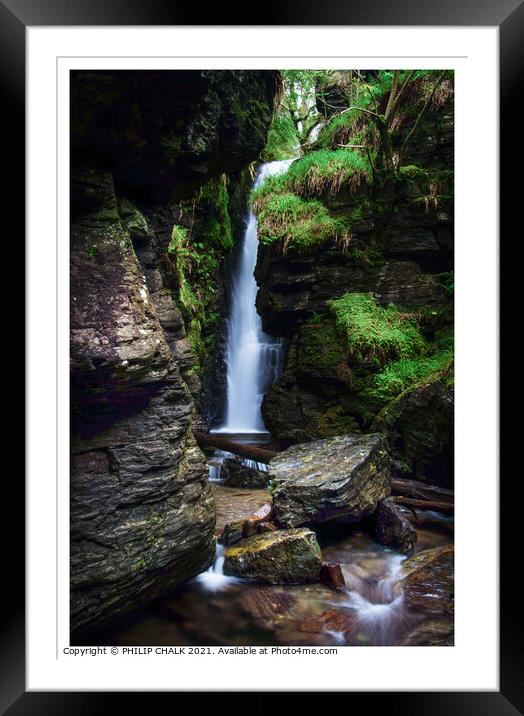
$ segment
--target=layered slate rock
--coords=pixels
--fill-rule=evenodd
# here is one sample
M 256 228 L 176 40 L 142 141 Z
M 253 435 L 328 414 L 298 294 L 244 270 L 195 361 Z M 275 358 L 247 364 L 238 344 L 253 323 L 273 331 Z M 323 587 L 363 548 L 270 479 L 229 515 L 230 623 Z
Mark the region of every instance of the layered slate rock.
M 414 550 L 417 540 L 417 534 L 416 530 L 410 522 L 403 514 L 398 506 L 392 498 L 388 498 L 379 502 L 377 510 L 375 514 L 375 531 L 377 539 L 380 543 L 388 546 L 392 546 L 405 554 L 409 554 Z
M 402 578 L 398 586 L 403 592 L 406 603 L 414 609 L 433 614 L 444 615 L 452 615 L 454 611 L 454 547 L 449 545 L 444 547 L 426 550 L 405 561 L 402 565 Z
M 236 546 L 228 548 L 225 552 L 224 573 L 231 576 L 240 577 L 249 581 L 265 584 L 299 584 L 319 581 L 322 564 L 321 552 L 314 532 L 306 528 L 298 529 L 280 530 L 251 537 L 242 541 Z
M 434 381 L 405 392 L 381 411 L 373 425 L 373 429 L 382 431 L 387 435 L 391 448 L 395 466 L 403 475 L 407 475 L 413 479 L 447 488 L 453 487 L 454 411 L 453 390 L 445 387 L 440 381 Z
M 72 397 L 71 482 L 71 624 L 73 633 L 106 623 L 111 617 L 159 595 L 185 581 L 210 564 L 214 554 L 214 503 L 207 481 L 205 460 L 191 433 L 192 399 L 161 328 L 160 321 L 124 223 L 119 218 L 110 175 L 92 170 L 76 178 L 76 190 L 88 192 L 92 211 L 72 226 L 71 279 L 71 393 Z
M 272 71 L 90 72 L 71 73 L 71 630 L 74 635 L 100 627 L 120 613 L 154 599 L 204 570 L 213 561 L 215 516 L 204 457 L 191 434 L 195 403 L 200 385 L 183 315 L 164 264 L 175 220 L 173 202 L 191 199 L 199 188 L 221 175 L 233 177 L 258 157 L 266 141 L 278 74 Z
M 222 464 L 221 471 L 221 478 L 224 479 L 225 485 L 232 487 L 247 488 L 260 488 L 267 487 L 269 480 L 268 473 L 245 464 L 245 461 L 240 458 L 225 458 Z
M 390 479 L 389 458 L 386 441 L 380 434 L 364 435 L 344 435 L 294 446 L 285 451 L 270 462 L 270 478 L 273 489 L 273 501 L 275 521 L 281 526 L 290 527 L 312 523 L 320 523 L 336 520 L 356 521 L 374 512 L 379 501 L 390 495 Z

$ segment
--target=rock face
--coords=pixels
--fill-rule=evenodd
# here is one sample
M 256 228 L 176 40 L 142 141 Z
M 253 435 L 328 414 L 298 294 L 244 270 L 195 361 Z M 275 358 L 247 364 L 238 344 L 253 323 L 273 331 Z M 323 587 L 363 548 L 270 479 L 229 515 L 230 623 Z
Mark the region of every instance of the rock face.
M 409 387 L 436 380 L 434 376 L 420 378 L 414 364 L 397 365 L 398 374 L 414 376 L 398 387 L 379 394 L 373 382 L 378 368 L 348 354 L 348 343 L 338 330 L 328 302 L 350 293 L 369 294 L 379 308 L 396 307 L 400 312 L 416 315 L 424 338 L 437 351 L 446 332 L 451 333 L 453 316 L 452 288 L 446 278 L 453 269 L 453 91 L 448 84 L 446 100 L 438 106 L 428 108 L 411 140 L 392 194 L 391 210 L 385 211 L 381 199 L 364 187 L 353 193 L 342 184 L 337 191 L 315 194 L 333 217 L 346 222 L 352 234 L 347 250 L 335 242 L 314 243 L 301 250 L 290 248 L 285 255 L 267 244 L 259 247 L 256 276 L 260 287 L 256 302 L 266 332 L 286 339 L 287 351 L 283 374 L 264 398 L 262 409 L 265 424 L 282 447 L 350 432 L 384 432 L 391 441 L 396 474 L 449 487 L 452 483 L 453 461 L 452 427 L 453 391 L 442 385 L 444 395 L 429 397 L 429 388 L 411 397 L 411 408 L 404 407 L 402 417 L 373 424 L 379 413 Z M 333 84 L 325 89 L 329 108 L 320 96 L 318 109 L 327 117 L 344 101 L 343 79 L 334 75 Z M 401 146 L 409 125 L 399 118 L 399 135 L 392 138 L 395 147 Z
M 416 480 L 449 488 L 453 487 L 454 411 L 453 390 L 446 388 L 439 380 L 416 388 L 405 393 L 382 410 L 375 421 L 373 427 L 385 433 L 389 440 L 396 470 Z
M 93 200 L 93 214 L 72 226 L 71 279 L 71 378 L 72 400 L 71 480 L 71 631 L 82 631 L 163 592 L 200 571 L 213 560 L 214 505 L 206 480 L 205 461 L 191 434 L 192 399 L 167 341 L 128 233 L 118 219 L 116 200 L 110 198 L 111 181 L 107 174 L 91 172 L 84 179 Z M 100 201 L 98 211 L 94 201 L 96 193 Z
M 235 547 L 228 548 L 225 553 L 224 574 L 240 577 L 249 581 L 265 584 L 299 584 L 318 581 L 322 564 L 320 548 L 314 532 L 305 528 L 299 529 L 280 530 L 248 538 Z
M 426 550 L 407 560 L 402 565 L 402 572 L 404 576 L 401 582 L 405 601 L 411 608 L 434 614 L 450 615 L 454 613 L 454 546 L 447 546 L 430 550 Z
M 245 465 L 241 459 L 230 458 L 226 458 L 223 462 L 221 470 L 221 474 L 227 486 L 245 488 L 260 488 L 267 487 L 269 479 L 268 473 L 249 466 Z
M 379 502 L 377 510 L 375 514 L 375 525 L 377 539 L 382 544 L 395 547 L 405 554 L 411 553 L 414 549 L 417 539 L 417 533 L 415 529 L 408 519 L 404 516 L 399 508 L 391 497 Z
M 290 527 L 311 523 L 321 523 L 333 520 L 345 520 L 356 521 L 374 512 L 379 501 L 388 496 L 390 491 L 389 457 L 385 440 L 380 434 L 364 435 L 345 435 L 294 446 L 283 452 L 270 462 L 270 478 L 273 489 L 273 501 L 275 521 L 281 526 Z
M 102 626 L 116 615 L 165 593 L 208 567 L 215 554 L 215 515 L 204 456 L 196 445 L 191 430 L 195 408 L 192 394 L 198 394 L 200 386 L 184 315 L 165 282 L 165 255 L 174 221 L 172 201 L 187 198 L 206 181 L 229 172 L 238 172 L 257 157 L 264 145 L 275 84 L 274 72 L 190 72 L 79 72 L 72 75 L 71 154 L 71 629 L 73 636 Z
M 72 124 L 72 150 L 74 162 L 111 166 L 119 194 L 124 186 L 126 191 L 147 201 L 157 203 L 184 198 L 209 177 L 233 173 L 255 160 L 265 145 L 277 82 L 277 73 L 272 71 L 211 71 L 135 71 L 74 72 L 71 80 Z

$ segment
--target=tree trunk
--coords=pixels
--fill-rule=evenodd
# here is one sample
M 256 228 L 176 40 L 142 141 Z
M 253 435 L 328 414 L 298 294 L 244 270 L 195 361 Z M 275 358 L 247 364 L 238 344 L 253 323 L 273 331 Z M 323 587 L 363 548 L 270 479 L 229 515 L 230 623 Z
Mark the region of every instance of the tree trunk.
M 267 463 L 279 453 L 275 451 L 256 446 L 236 442 L 222 436 L 202 432 L 194 431 L 194 435 L 197 442 L 201 448 L 213 448 L 227 451 L 252 460 L 263 463 Z
M 452 503 L 437 501 L 415 499 L 402 496 L 396 496 L 392 499 L 398 504 L 415 509 L 432 510 L 444 513 L 445 514 L 454 514 L 454 506 Z
M 420 481 L 397 479 L 393 478 L 391 482 L 392 495 L 398 495 L 421 500 L 430 500 L 449 503 L 452 504 L 454 501 L 454 495 L 453 491 L 436 486 L 419 482 Z

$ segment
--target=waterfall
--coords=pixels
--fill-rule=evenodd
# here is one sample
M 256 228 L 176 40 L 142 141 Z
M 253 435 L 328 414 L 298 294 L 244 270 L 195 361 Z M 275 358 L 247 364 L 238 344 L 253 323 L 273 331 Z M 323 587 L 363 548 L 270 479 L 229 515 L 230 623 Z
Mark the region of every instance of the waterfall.
M 258 239 L 256 218 L 250 207 L 238 264 L 231 285 L 230 314 L 227 321 L 227 338 L 225 358 L 227 369 L 227 404 L 225 424 L 212 432 L 241 433 L 267 433 L 260 411 L 263 396 L 280 374 L 282 361 L 282 340 L 270 337 L 263 332 L 261 321 L 255 306 L 257 287 L 254 275 L 257 257 Z M 265 164 L 260 167 L 253 188 L 258 188 L 266 177 L 284 172 L 293 160 L 283 160 Z

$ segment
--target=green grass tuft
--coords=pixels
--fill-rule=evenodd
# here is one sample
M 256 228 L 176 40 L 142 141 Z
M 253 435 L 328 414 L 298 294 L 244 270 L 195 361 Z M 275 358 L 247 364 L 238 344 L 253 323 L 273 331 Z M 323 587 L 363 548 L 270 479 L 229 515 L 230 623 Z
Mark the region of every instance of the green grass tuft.
M 378 306 L 369 294 L 349 293 L 338 299 L 329 301 L 328 305 L 334 314 L 338 328 L 345 333 L 350 356 L 353 360 L 378 368 L 382 367 L 389 361 L 397 359 L 408 359 L 427 351 L 427 343 L 422 335 L 416 318 L 412 314 L 392 306 L 385 308 Z
M 307 249 L 330 240 L 340 241 L 343 247 L 349 239 L 346 228 L 342 222 L 332 217 L 326 207 L 320 202 L 316 200 L 305 200 L 293 193 L 269 193 L 262 195 L 258 194 L 253 201 L 253 208 L 257 215 L 259 239 L 264 244 L 274 246 L 279 253 L 286 254 L 289 248 L 300 250 Z
M 396 397 L 409 388 L 413 386 L 440 380 L 447 386 L 453 385 L 453 349 L 437 349 L 429 355 L 418 356 L 408 359 L 401 359 L 388 363 L 381 372 L 373 376 L 369 386 L 362 392 L 365 396 L 380 402 L 386 402 Z
M 304 198 L 319 197 L 325 193 L 335 194 L 345 187 L 352 193 L 371 181 L 372 171 L 367 155 L 357 150 L 345 149 L 333 150 L 321 150 L 309 152 L 291 164 L 286 172 L 280 175 L 267 178 L 261 186 L 253 192 L 252 199 L 253 203 L 258 198 L 269 194 L 280 193 L 296 193 Z

